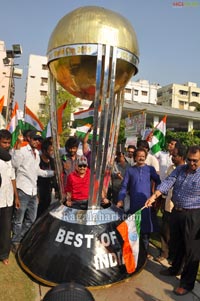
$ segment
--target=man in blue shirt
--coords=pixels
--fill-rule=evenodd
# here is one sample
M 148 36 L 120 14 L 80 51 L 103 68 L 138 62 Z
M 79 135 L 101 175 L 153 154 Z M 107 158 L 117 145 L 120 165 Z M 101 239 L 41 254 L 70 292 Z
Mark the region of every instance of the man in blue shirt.
M 171 232 L 171 244 L 173 244 L 175 254 L 171 267 L 166 270 L 159 272 L 163 275 L 170 276 L 177 275 L 184 260 L 184 266 L 181 275 L 180 286 L 175 289 L 175 294 L 180 295 L 185 295 L 194 288 L 196 277 L 198 270 L 200 255 L 200 217 L 199 219 L 200 211 L 200 146 L 191 146 L 188 151 L 186 160 L 187 164 L 179 166 L 158 186 L 154 194 L 147 200 L 146 205 L 148 207 L 162 194 L 166 194 L 173 187 L 172 201 L 175 204 L 171 214 L 170 234 Z
M 123 207 L 125 198 L 128 191 L 130 195 L 130 208 L 127 213 L 133 214 L 144 206 L 146 201 L 150 196 L 152 192 L 152 181 L 155 182 L 156 187 L 160 182 L 160 178 L 153 166 L 148 166 L 145 162 L 147 155 L 146 149 L 141 148 L 137 148 L 134 153 L 134 157 L 135 165 L 127 168 L 125 172 L 119 193 L 118 198 L 117 207 Z M 144 243 L 145 248 L 148 253 L 149 241 L 150 233 L 156 231 L 156 216 L 155 211 L 151 208 L 143 208 L 141 215 L 141 237 Z

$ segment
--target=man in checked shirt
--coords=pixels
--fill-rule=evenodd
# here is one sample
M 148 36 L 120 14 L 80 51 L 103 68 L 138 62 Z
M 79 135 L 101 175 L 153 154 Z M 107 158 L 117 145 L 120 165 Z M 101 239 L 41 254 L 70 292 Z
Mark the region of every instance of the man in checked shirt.
M 184 266 L 181 274 L 180 285 L 173 291 L 177 295 L 185 295 L 194 288 L 196 277 L 197 275 L 200 257 L 200 180 L 200 146 L 190 146 L 187 153 L 186 165 L 178 166 L 157 188 L 154 194 L 147 200 L 145 205 L 148 207 L 162 194 L 166 194 L 173 187 L 172 201 L 175 204 L 171 214 L 170 227 L 171 242 L 174 248 L 175 254 L 171 267 L 165 270 L 160 271 L 160 275 L 173 276 L 177 275 L 181 267 L 182 263 L 184 259 Z

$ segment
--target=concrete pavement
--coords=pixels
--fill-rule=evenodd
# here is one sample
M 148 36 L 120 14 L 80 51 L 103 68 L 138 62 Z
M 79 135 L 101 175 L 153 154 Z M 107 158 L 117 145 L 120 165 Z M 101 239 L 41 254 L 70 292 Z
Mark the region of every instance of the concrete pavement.
M 98 289 L 92 289 L 90 290 L 96 301 L 162 301 L 170 301 L 174 300 L 181 301 L 200 301 L 200 283 L 196 283 L 194 290 L 188 294 L 184 296 L 177 296 L 173 293 L 173 289 L 179 285 L 179 281 L 178 277 L 169 276 L 169 277 L 160 275 L 159 271 L 169 265 L 166 261 L 161 264 L 155 261 L 153 258 L 158 255 L 158 251 L 155 247 L 151 246 L 150 251 L 152 258 L 148 260 L 145 267 L 139 274 L 135 275 L 127 281 L 112 285 L 111 287 Z M 37 296 L 35 301 L 41 301 L 47 291 L 51 288 L 36 284 L 35 283 Z

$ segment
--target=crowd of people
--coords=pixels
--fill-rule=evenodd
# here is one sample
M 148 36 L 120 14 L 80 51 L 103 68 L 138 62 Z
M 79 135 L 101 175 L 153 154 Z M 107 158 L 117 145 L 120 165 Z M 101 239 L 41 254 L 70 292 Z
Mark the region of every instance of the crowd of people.
M 171 265 L 169 269 L 160 272 L 164 275 L 174 275 L 181 274 L 180 286 L 174 291 L 178 295 L 187 294 L 194 286 L 199 264 L 200 230 L 200 221 L 199 217 L 200 209 L 200 146 L 190 146 L 188 150 L 176 139 L 171 139 L 167 145 L 167 151 L 160 151 L 155 155 L 150 154 L 149 143 L 145 140 L 139 140 L 137 146 L 129 145 L 125 152 L 117 150 L 108 191 L 102 191 L 102 206 L 116 206 L 127 214 L 132 214 L 142 208 L 141 229 L 141 238 L 148 257 L 150 233 L 155 232 L 160 233 L 161 247 L 160 255 L 155 259 L 160 262 L 166 258 Z M 11 137 L 10 131 L 1 129 L 0 134 L 0 239 L 0 259 L 6 266 L 9 262 L 9 254 L 11 249 L 16 254 L 22 240 L 36 219 L 47 211 L 51 203 L 52 188 L 59 192 L 55 172 L 55 164 L 53 156 L 53 146 L 51 138 L 43 139 L 39 131 L 30 131 L 19 136 L 15 147 L 10 151 Z M 91 148 L 88 141 L 90 129 L 82 141 L 81 151 L 79 148 L 80 142 L 78 138 L 74 136 L 68 138 L 65 144 L 64 151 L 61 155 L 63 192 L 65 196 L 65 206 L 87 211 L 90 186 L 90 170 Z M 162 214 L 161 229 L 159 227 L 157 219 L 158 204 Z

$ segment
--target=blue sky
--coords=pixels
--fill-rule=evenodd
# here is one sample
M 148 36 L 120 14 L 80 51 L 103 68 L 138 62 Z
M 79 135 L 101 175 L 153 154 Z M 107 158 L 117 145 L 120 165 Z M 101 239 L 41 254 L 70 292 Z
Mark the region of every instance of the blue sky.
M 196 82 L 200 87 L 200 1 L 183 1 L 183 7 L 176 7 L 172 4 L 176 1 L 170 0 L 93 0 L 59 0 L 55 1 L 43 0 L 17 0 L 4 1 L 1 5 L 0 14 L 1 25 L 0 28 L 0 40 L 5 41 L 6 49 L 12 49 L 12 44 L 21 44 L 23 51 L 21 58 L 15 60 L 23 70 L 23 78 L 15 80 L 16 85 L 15 100 L 19 102 L 21 109 L 25 98 L 25 88 L 29 54 L 46 55 L 47 47 L 50 35 L 58 22 L 62 17 L 71 11 L 81 6 L 93 5 L 100 6 L 110 9 L 119 13 L 129 20 L 135 29 L 138 41 L 140 52 L 140 57 L 139 72 L 134 79 L 146 79 L 153 83 L 158 83 L 161 85 L 166 85 L 173 82 L 178 83 L 184 83 L 188 81 Z

